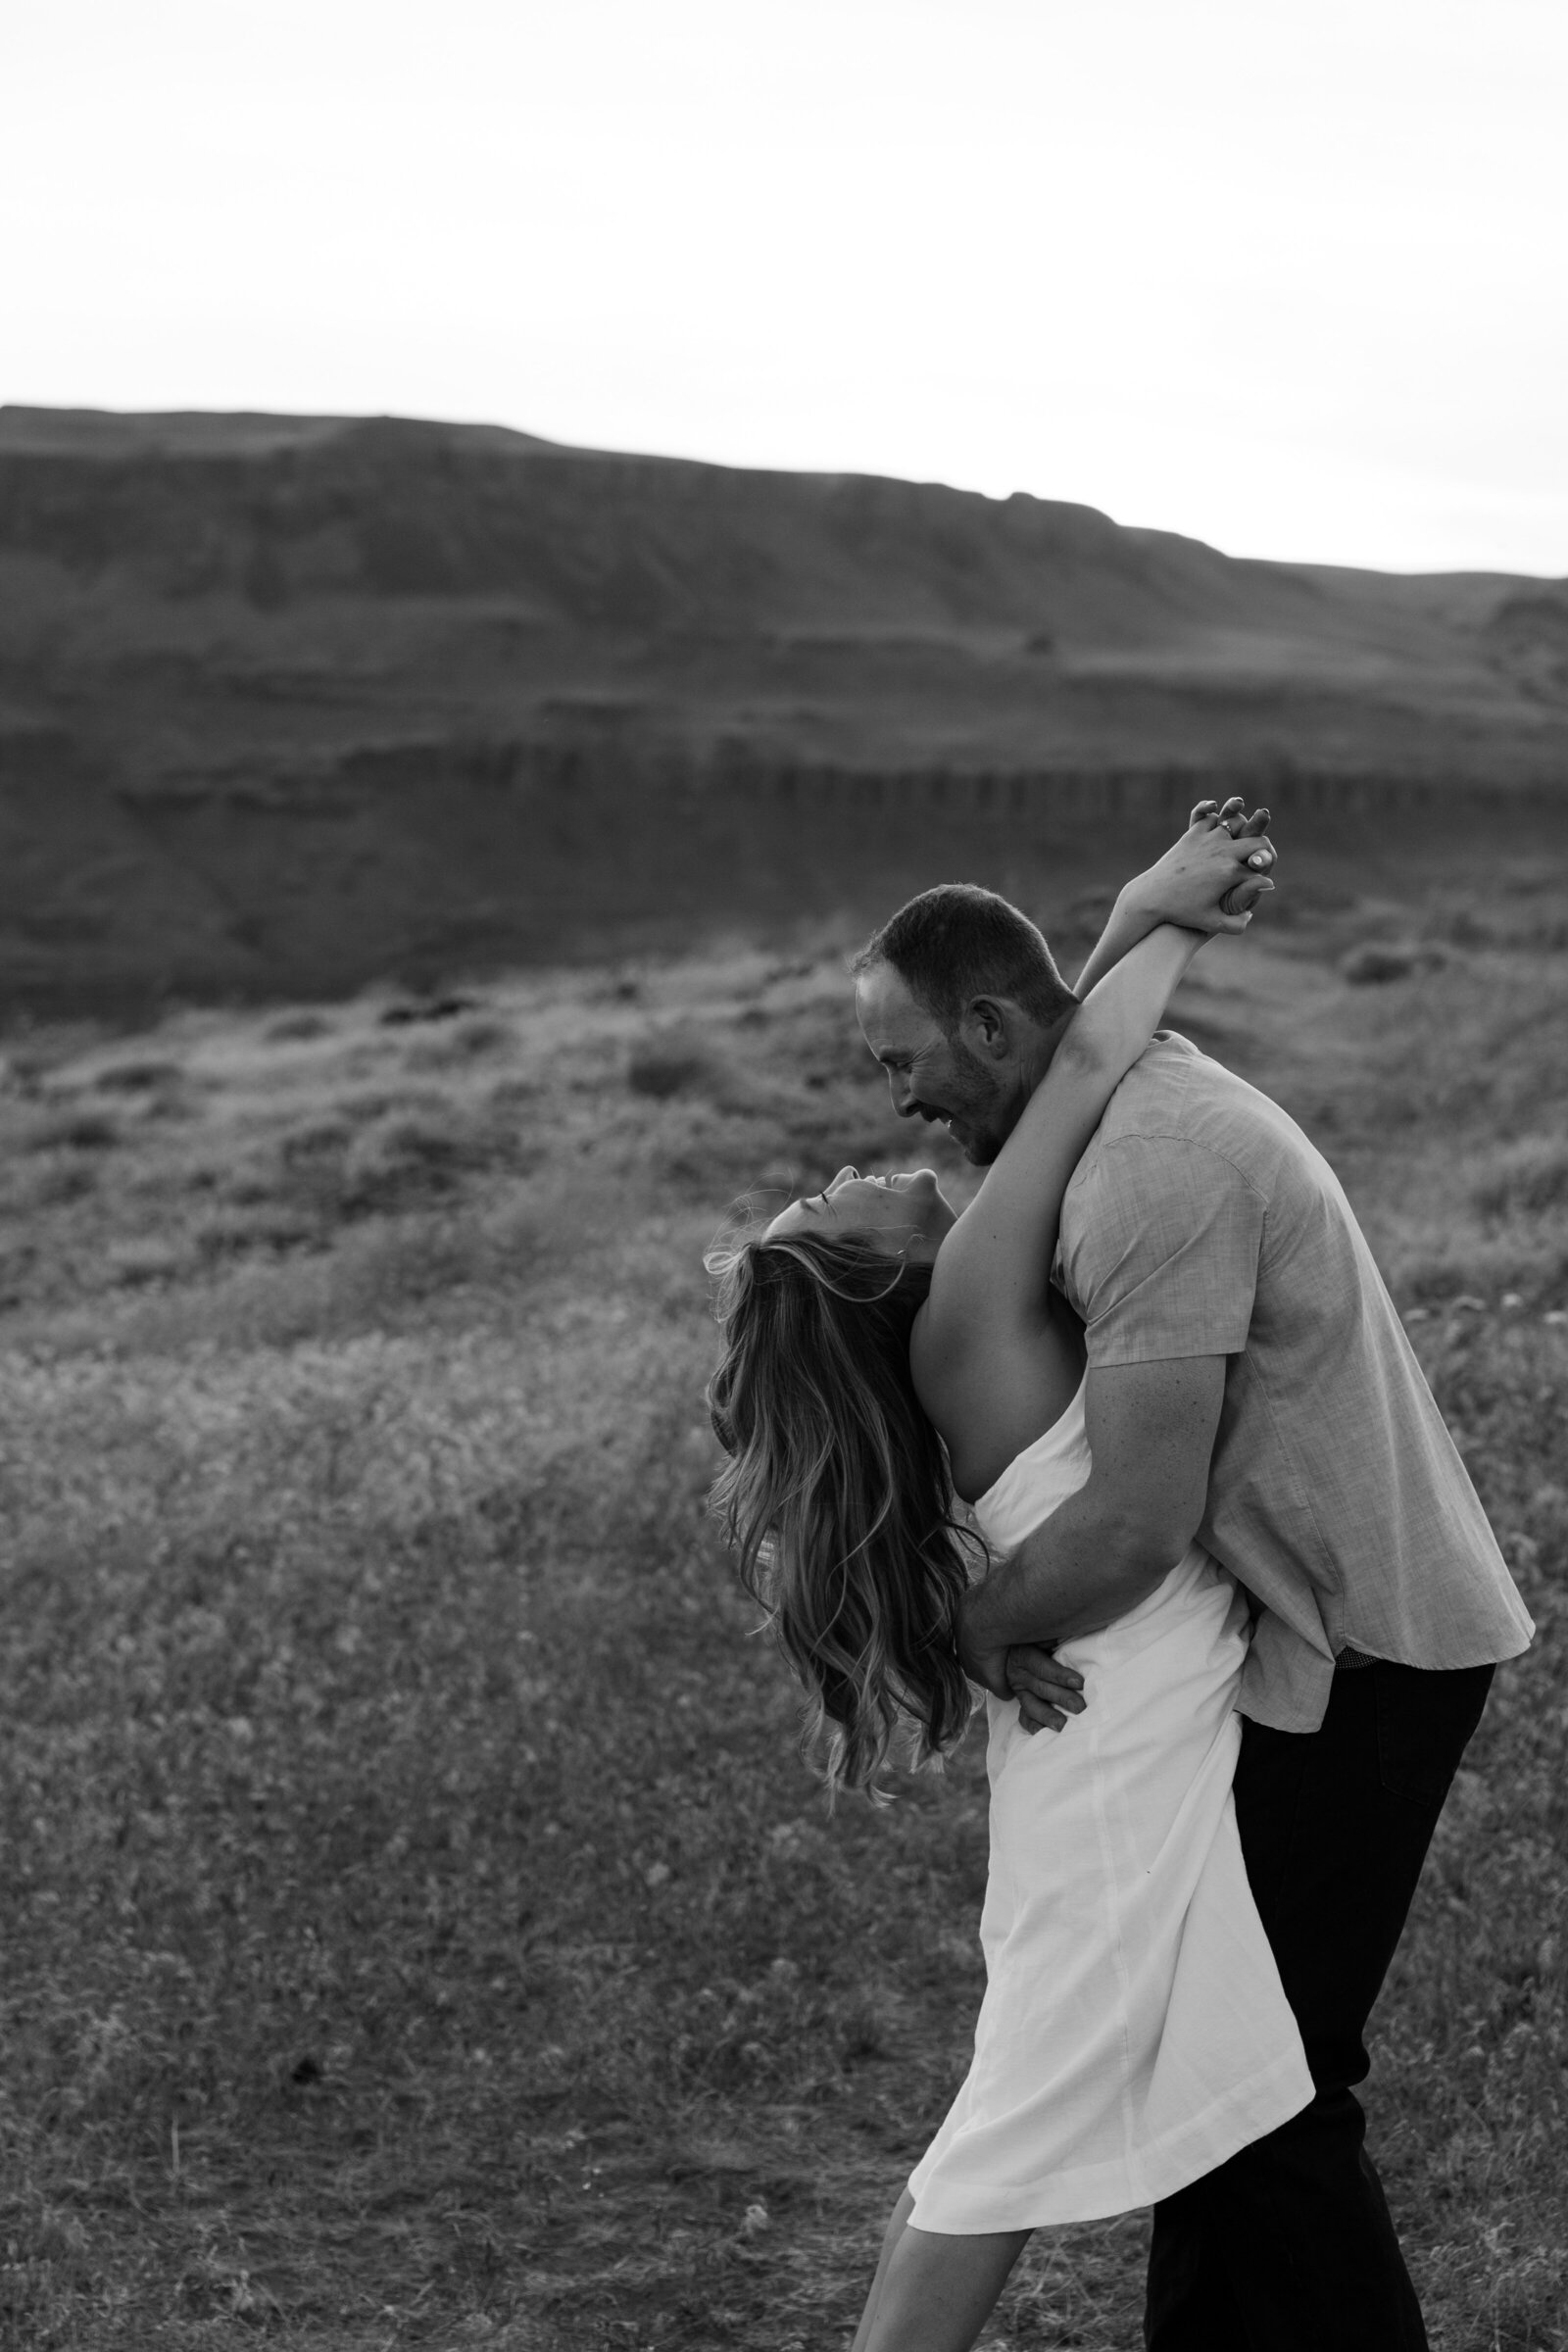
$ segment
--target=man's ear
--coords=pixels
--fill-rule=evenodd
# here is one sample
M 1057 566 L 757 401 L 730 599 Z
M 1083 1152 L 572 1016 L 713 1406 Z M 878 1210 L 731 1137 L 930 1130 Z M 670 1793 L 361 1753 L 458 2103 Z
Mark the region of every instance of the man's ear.
M 1000 1063 L 1015 1057 L 1017 1045 L 1017 1009 L 1005 1000 L 978 996 L 966 1004 L 959 1026 L 960 1034 L 969 1049 L 983 1058 Z

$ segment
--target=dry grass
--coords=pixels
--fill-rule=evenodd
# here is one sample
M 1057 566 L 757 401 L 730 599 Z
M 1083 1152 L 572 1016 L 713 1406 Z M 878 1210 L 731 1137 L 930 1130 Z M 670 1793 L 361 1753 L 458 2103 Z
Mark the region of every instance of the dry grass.
M 833 960 L 780 968 L 739 954 L 722 963 L 498 985 L 446 1020 L 388 1018 L 374 1001 L 262 1017 L 187 1013 L 132 1047 L 79 1033 L 21 1041 L 0 1108 L 0 1469 L 7 1514 L 0 1819 L 7 1916 L 0 2112 L 0 2336 L 27 2347 L 228 2346 L 241 2326 L 295 2346 L 811 2352 L 846 2341 L 884 2211 L 960 2075 L 980 1982 L 974 1929 L 985 1865 L 982 1759 L 972 1751 L 885 1813 L 825 1814 L 792 1749 L 793 1704 L 704 1528 L 710 1449 L 699 1395 L 711 1353 L 696 1261 L 725 1196 L 901 1156 Z M 1543 1628 L 1532 1657 L 1506 1673 L 1444 1827 L 1380 2026 L 1373 2123 L 1442 2352 L 1561 2352 L 1564 2329 L 1565 1529 L 1560 1431 L 1568 1284 L 1560 1026 L 1568 964 L 1540 943 L 1457 945 L 1448 908 L 1444 965 L 1357 991 L 1336 972 L 1347 933 L 1307 921 L 1199 965 L 1186 1025 L 1295 1107 L 1346 1170 Z M 990 2331 L 995 2344 L 1116 2352 L 1137 2342 L 1143 2224 L 1136 2217 L 1043 2243 Z

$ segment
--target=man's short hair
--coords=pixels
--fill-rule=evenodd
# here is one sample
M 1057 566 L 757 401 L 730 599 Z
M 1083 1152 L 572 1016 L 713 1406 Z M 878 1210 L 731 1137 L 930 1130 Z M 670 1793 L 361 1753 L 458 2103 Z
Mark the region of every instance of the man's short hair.
M 979 996 L 1010 998 L 1043 1026 L 1060 1020 L 1077 1003 L 1062 979 L 1042 933 L 1030 919 L 1004 899 L 979 886 L 951 884 L 928 889 L 910 901 L 873 934 L 851 966 L 857 977 L 878 963 L 888 963 L 949 1037 L 957 1027 L 968 1004 Z

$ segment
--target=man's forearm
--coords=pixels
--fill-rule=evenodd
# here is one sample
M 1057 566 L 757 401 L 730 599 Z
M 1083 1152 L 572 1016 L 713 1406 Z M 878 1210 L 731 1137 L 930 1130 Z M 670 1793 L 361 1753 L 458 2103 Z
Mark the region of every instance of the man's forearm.
M 1177 1563 L 1191 1539 L 1168 1526 L 1152 1527 L 1115 1510 L 1109 1495 L 1096 1493 L 1093 1481 L 1072 1496 L 966 1596 L 963 1617 L 966 1643 L 978 1650 L 998 1650 L 1017 1644 L 1057 1642 L 1105 1624 L 1136 1606 Z

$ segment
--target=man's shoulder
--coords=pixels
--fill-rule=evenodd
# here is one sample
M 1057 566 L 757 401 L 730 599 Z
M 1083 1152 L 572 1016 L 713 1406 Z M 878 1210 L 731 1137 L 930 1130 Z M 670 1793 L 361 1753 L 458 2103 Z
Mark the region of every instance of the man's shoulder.
M 1205 1157 L 1227 1164 L 1249 1183 L 1270 1193 L 1284 1166 L 1317 1161 L 1318 1155 L 1298 1127 L 1278 1104 L 1175 1031 L 1158 1032 L 1116 1091 L 1081 1167 L 1086 1178 L 1102 1162 L 1109 1147 L 1142 1143 L 1181 1157 Z

